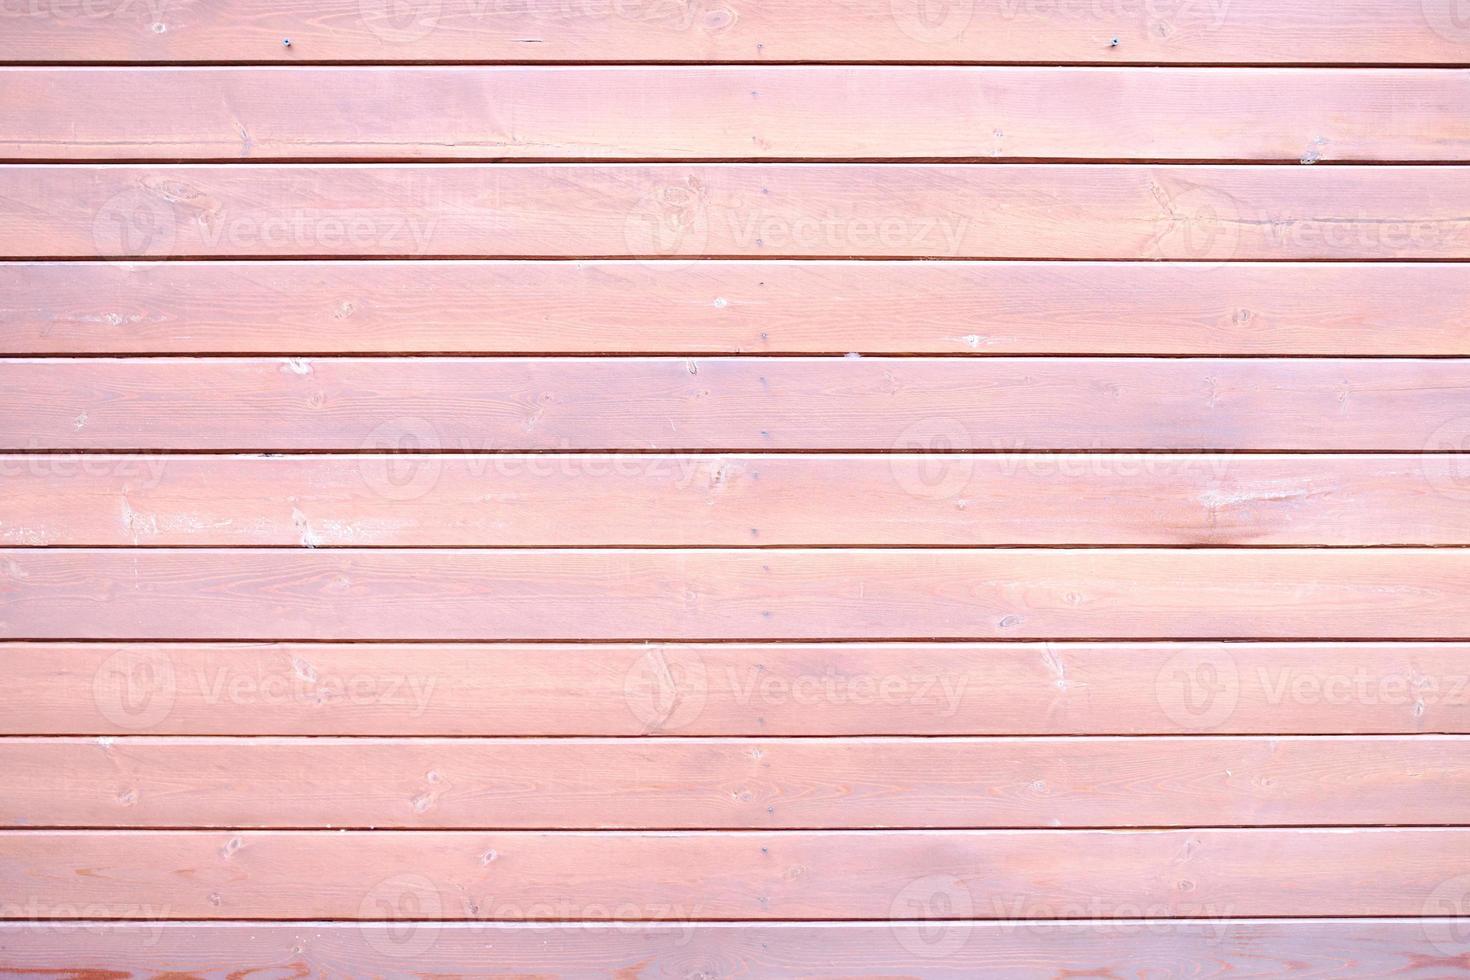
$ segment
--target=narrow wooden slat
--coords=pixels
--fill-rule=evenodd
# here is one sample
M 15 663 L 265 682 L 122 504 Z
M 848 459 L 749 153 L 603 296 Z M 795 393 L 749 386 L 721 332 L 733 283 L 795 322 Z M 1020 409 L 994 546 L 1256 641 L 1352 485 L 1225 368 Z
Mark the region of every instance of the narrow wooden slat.
M 1424 451 L 1459 448 L 1470 408 L 1470 359 L 1413 360 L 874 358 L 530 358 L 210 359 L 0 359 L 0 449 L 279 450 L 814 450 L 1096 450 L 1100 449 Z
M 1003 828 L 1461 824 L 1470 822 L 1470 739 L 1461 736 L 1403 738 L 887 739 L 633 740 L 122 739 L 0 740 L 0 766 L 13 777 L 0 794 L 0 825 L 8 827 L 158 828 L 683 829 Z
M 0 542 L 13 546 L 413 546 L 1132 545 L 1309 545 L 1352 546 L 1470 544 L 1470 510 L 1465 504 L 1470 455 L 949 454 L 817 455 L 514 454 L 423 456 L 392 453 L 338 456 L 0 455 Z M 842 499 L 842 521 L 832 521 L 832 500 Z
M 14 639 L 545 639 L 1268 638 L 1459 638 L 1470 610 L 1470 549 L 1192 550 L 564 550 L 2 549 L 0 553 L 0 632 Z
M 1466 29 L 1447 0 L 1408 4 L 1394 0 L 1349 0 L 1326 7 L 1311 0 L 1215 0 L 1171 4 L 955 3 L 936 8 L 913 0 L 835 0 L 815 8 L 801 0 L 687 3 L 418 3 L 399 7 L 348 0 L 111 2 L 15 5 L 0 40 L 0 61 L 414 61 L 438 59 L 456 61 L 999 61 L 1156 63 L 1464 63 Z
M 181 975 L 209 980 L 295 970 L 310 976 L 395 975 L 411 970 L 438 976 L 481 975 L 489 948 L 501 973 L 583 980 L 605 980 L 609 976 L 757 976 L 791 980 L 816 976 L 900 976 L 922 980 L 1035 980 L 1043 976 L 1175 976 L 1253 978 L 1357 976 L 1459 976 L 1470 949 L 1460 919 L 1234 920 L 1217 918 L 1096 921 L 817 923 L 718 924 L 714 923 L 408 923 L 193 923 L 160 921 L 154 909 L 151 922 L 0 923 L 0 948 L 9 967 L 21 975 L 125 978 Z M 944 891 L 936 887 L 930 895 L 914 898 L 912 915 L 933 914 L 927 902 Z M 1089 912 L 1059 905 L 1052 914 Z M 407 909 L 389 907 L 388 914 L 407 915 Z
M 1470 275 L 1458 264 L 1268 264 L 779 262 L 713 260 L 701 262 L 404 262 L 0 263 L 0 352 L 11 354 L 201 353 L 378 353 L 382 352 L 772 354 L 830 353 L 1284 355 L 1470 355 Z
M 1446 70 L 869 68 L 582 68 L 16 69 L 0 72 L 0 84 L 13 96 L 16 112 L 0 139 L 0 159 L 37 160 L 423 159 L 427 158 L 503 159 L 960 158 L 1433 161 L 1470 159 L 1470 73 Z
M 0 734 L 595 736 L 1037 735 L 1470 733 L 1470 647 L 1449 643 L 1024 643 L 478 645 L 442 644 L 0 643 L 9 682 L 0 689 Z
M 147 907 L 177 918 L 371 919 L 411 905 L 419 918 L 540 920 L 609 917 L 645 920 L 905 919 L 942 891 L 954 918 L 1036 918 L 1057 907 L 1088 909 L 1086 918 L 1432 914 L 1436 889 L 1470 872 L 1470 829 L 1368 830 L 978 831 L 725 833 L 329 832 L 0 831 L 0 881 L 23 882 L 27 904 L 0 905 L 0 917 L 48 919 L 84 908 L 88 918 L 131 918 Z
M 1470 170 L 1462 167 L 1346 167 L 933 164 L 573 164 L 52 166 L 0 165 L 0 256 L 21 258 L 146 256 L 633 257 L 745 256 L 1229 260 L 1462 258 L 1470 254 Z

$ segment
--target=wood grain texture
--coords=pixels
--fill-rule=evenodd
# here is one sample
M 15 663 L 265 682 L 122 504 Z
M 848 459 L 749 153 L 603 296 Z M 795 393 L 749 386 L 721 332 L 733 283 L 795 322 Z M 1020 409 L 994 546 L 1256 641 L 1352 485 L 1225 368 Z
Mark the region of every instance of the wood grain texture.
M 889 920 L 947 900 L 950 918 L 1051 918 L 1059 907 L 1084 918 L 1399 915 L 1433 914 L 1436 890 L 1470 872 L 1470 829 L 1317 830 L 737 832 L 705 833 L 573 832 L 0 831 L 0 880 L 23 882 L 24 900 L 0 907 L 0 917 L 48 919 L 85 909 L 88 918 L 136 918 L 141 908 L 157 910 L 153 917 L 220 919 L 364 919 L 553 920 L 610 918 L 648 920 Z
M 147 828 L 698 829 L 1026 828 L 1464 824 L 1470 821 L 1470 738 L 1417 736 L 1405 738 L 883 739 L 697 740 L 239 739 L 0 739 L 0 764 L 13 778 L 0 793 L 0 825 L 7 827 Z
M 16 160 L 547 159 L 798 159 L 815 158 L 1367 161 L 1470 160 L 1470 72 L 1438 70 L 901 68 L 868 66 L 856 68 L 466 68 L 14 69 L 0 74 L 16 108 L 0 140 L 0 157 Z M 115 112 L 114 100 L 124 100 L 130 111 Z
M 589 261 L 0 263 L 0 352 L 11 354 L 204 353 L 550 353 L 796 354 L 821 353 L 1288 355 L 1470 355 L 1470 275 L 1458 264 L 1274 263 L 810 262 L 714 261 L 694 262 Z
M 1296 734 L 1470 734 L 1470 647 L 1451 643 L 1019 643 L 738 644 L 446 644 L 0 643 L 9 683 L 0 689 L 0 735 L 111 735 L 706 736 Z
M 333 547 L 495 546 L 1230 545 L 1362 546 L 1470 544 L 1470 455 L 926 454 L 847 455 L 723 454 L 516 454 L 417 456 L 392 452 L 341 456 L 0 455 L 0 541 L 11 546 L 286 546 Z M 842 521 L 832 520 L 835 499 L 841 499 Z
M 1470 413 L 1470 100 L 1470 30 L 1451 0 L 1187 0 L 1137 8 L 959 0 L 636 0 L 597 4 L 350 0 L 0 0 L 0 660 L 0 974 L 74 977 L 515 976 L 1317 976 L 1470 977 Z
M 509 450 L 1094 450 L 1098 449 L 1432 451 L 1461 448 L 1470 410 L 1470 359 L 1396 360 L 1265 359 L 665 358 L 153 358 L 145 359 L 0 359 L 0 448 L 8 450 L 443 450 L 474 453 Z
M 1463 636 L 1470 603 L 1470 549 L 1237 550 L 895 549 L 865 550 L 614 550 L 0 549 L 0 632 L 11 639 L 381 639 L 385 640 L 1086 638 L 1453 639 Z
M 1470 256 L 1470 169 L 1462 167 L 1346 167 L 945 164 L 571 164 L 55 166 L 0 165 L 0 257 L 529 257 L 850 257 L 1144 259 L 1220 261 L 1260 259 L 1440 259 Z
M 815 7 L 797 0 L 619 3 L 415 4 L 400 8 L 341 0 L 270 2 L 263 0 L 173 0 L 169 4 L 41 5 L 14 8 L 0 43 L 0 59 L 11 61 L 246 61 L 250 62 L 471 60 L 478 61 L 1001 61 L 1144 63 L 1464 63 L 1466 33 L 1453 5 L 1442 0 L 1406 4 L 1392 0 L 1350 0 L 1325 7 L 1310 0 L 1232 0 L 1228 3 L 1133 4 L 959 3 L 937 9 L 912 0 L 838 0 Z
M 192 923 L 163 921 L 0 924 L 0 951 L 18 975 L 127 979 L 177 975 L 209 980 L 291 971 L 310 976 L 370 975 L 395 978 L 415 972 L 441 976 L 477 976 L 483 972 L 487 947 L 494 950 L 495 967 L 518 976 L 552 975 L 569 980 L 603 980 L 609 976 L 753 976 L 797 980 L 818 976 L 900 976 L 917 980 L 1042 980 L 1060 975 L 1146 976 L 1158 980 L 1274 980 L 1281 977 L 1391 976 L 1432 980 L 1463 976 L 1470 951 L 1460 919 L 1440 917 L 1420 920 L 1371 919 L 1325 920 L 1140 919 L 1119 921 L 933 922 L 767 924 L 463 923 Z M 920 898 L 915 915 L 929 914 Z

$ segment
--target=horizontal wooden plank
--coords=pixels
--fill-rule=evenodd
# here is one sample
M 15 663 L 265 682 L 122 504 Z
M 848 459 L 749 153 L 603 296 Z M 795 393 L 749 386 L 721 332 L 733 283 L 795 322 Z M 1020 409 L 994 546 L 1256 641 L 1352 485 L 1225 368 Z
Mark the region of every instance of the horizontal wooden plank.
M 22 160 L 559 159 L 797 159 L 816 158 L 1365 161 L 1470 160 L 1470 72 L 1440 70 L 1036 68 L 906 68 L 869 66 L 857 68 L 537 68 L 45 68 L 4 70 L 0 80 L 18 108 L 0 139 L 0 158 Z
M 501 973 L 592 980 L 614 975 L 678 976 L 692 970 L 717 977 L 724 971 L 787 980 L 817 976 L 901 976 L 918 980 L 1035 980 L 1056 975 L 1262 978 L 1353 976 L 1458 976 L 1458 964 L 1470 951 L 1458 919 L 1245 920 L 1181 919 L 1002 921 L 770 924 L 678 923 L 345 923 L 190 923 L 158 920 L 135 923 L 98 921 L 0 924 L 0 948 L 10 969 L 22 975 L 145 977 L 181 975 L 208 980 L 297 969 L 310 976 L 395 976 L 409 969 L 433 975 L 477 975 L 483 971 L 488 947 Z M 912 915 L 931 914 L 925 897 L 917 897 Z
M 604 917 L 645 920 L 908 919 L 911 907 L 949 909 L 935 917 L 1008 919 L 1047 916 L 1041 909 L 1072 908 L 1083 918 L 1395 915 L 1433 914 L 1436 891 L 1470 873 L 1470 829 L 1316 830 L 737 832 L 712 833 L 570 832 L 0 831 L 0 880 L 14 884 L 0 918 L 49 919 L 84 908 L 88 918 L 134 918 L 143 907 L 163 917 L 214 919 L 373 919 L 407 910 L 412 918 L 550 920 Z
M 683 262 L 596 261 L 0 263 L 0 354 L 200 353 L 567 353 L 776 354 L 830 353 L 1284 355 L 1470 355 L 1470 276 L 1459 264 L 1279 263 L 797 262 L 715 261 Z
M 1228 544 L 1352 546 L 1470 544 L 1470 513 L 1458 480 L 1470 471 L 1470 455 L 945 454 L 821 455 L 749 454 L 506 454 L 411 456 L 392 453 L 330 456 L 0 455 L 0 542 L 13 546 L 383 546 L 1164 545 Z M 842 520 L 833 520 L 832 500 L 842 499 Z
M 1462 167 L 1345 167 L 948 164 L 735 164 L 727 164 L 155 165 L 0 165 L 0 257 L 236 256 L 533 257 L 871 257 L 1227 260 L 1463 258 L 1470 255 L 1470 169 Z
M 473 453 L 504 450 L 1096 450 L 1100 449 L 1421 451 L 1461 449 L 1470 409 L 1470 359 L 1388 360 L 1065 358 L 826 358 L 303 358 L 0 359 L 0 448 L 8 450 L 446 450 Z
M 13 639 L 479 639 L 744 639 L 1075 638 L 1452 639 L 1463 637 L 1470 604 L 1470 549 L 1214 549 L 612 550 L 0 549 L 0 632 Z
M 441 644 L 4 643 L 0 650 L 10 683 L 0 687 L 0 735 L 130 734 L 225 735 L 600 736 L 1037 735 L 1470 733 L 1470 646 L 1450 643 L 1024 643 L 471 645 Z
M 11 827 L 152 828 L 684 829 L 1005 828 L 1344 825 L 1438 825 L 1470 823 L 1470 740 L 1462 736 L 1416 736 L 1401 738 L 1227 738 L 643 740 L 297 739 L 0 739 L 0 764 L 13 778 L 0 792 L 0 825 Z
M 733 5 L 722 3 L 422 3 L 402 8 L 344 0 L 282 3 L 257 0 L 171 0 L 167 3 L 20 4 L 7 16 L 7 30 L 0 40 L 0 61 L 245 61 L 275 63 L 306 61 L 640 61 L 1000 61 L 1156 63 L 1464 63 L 1466 30 L 1450 3 L 1405 4 L 1394 0 L 1353 0 L 1324 7 L 1309 0 L 1236 0 L 1177 4 L 959 3 L 936 9 L 914 0 L 835 0 L 816 9 L 800 0 L 761 0 Z

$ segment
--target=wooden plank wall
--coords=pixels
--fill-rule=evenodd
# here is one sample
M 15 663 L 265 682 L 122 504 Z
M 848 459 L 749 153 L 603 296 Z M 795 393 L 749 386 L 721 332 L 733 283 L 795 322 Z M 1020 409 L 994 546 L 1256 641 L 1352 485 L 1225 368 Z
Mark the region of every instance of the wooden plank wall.
M 1470 68 L 1470 27 L 1450 0 L 1195 0 L 1103 3 L 888 0 L 424 0 L 23 0 L 0 8 L 0 660 L 0 976 L 217 978 L 255 976 L 819 977 L 1470 977 Z

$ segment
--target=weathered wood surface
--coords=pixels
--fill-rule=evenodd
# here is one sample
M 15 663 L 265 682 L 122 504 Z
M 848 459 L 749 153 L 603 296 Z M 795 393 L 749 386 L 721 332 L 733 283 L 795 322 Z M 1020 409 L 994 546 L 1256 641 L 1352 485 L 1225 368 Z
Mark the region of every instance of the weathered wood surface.
M 1470 947 L 1458 918 L 1234 920 L 1220 918 L 1097 920 L 1095 911 L 1059 904 L 1051 914 L 1082 914 L 1092 919 L 937 922 L 927 918 L 946 893 L 937 887 L 903 904 L 914 920 L 879 923 L 526 923 L 514 922 L 194 923 L 160 920 L 157 911 L 142 923 L 0 923 L 0 951 L 18 974 L 106 977 L 112 980 L 179 975 L 211 980 L 278 971 L 307 971 L 305 975 L 474 976 L 483 972 L 488 946 L 499 970 L 538 977 L 548 972 L 569 980 L 605 980 L 610 970 L 661 975 L 756 976 L 795 980 L 818 976 L 901 976 L 918 980 L 1042 980 L 1060 975 L 1142 975 L 1161 980 L 1270 980 L 1289 977 L 1400 976 L 1423 979 L 1461 976 Z M 387 906 L 388 915 L 410 915 L 408 908 Z
M 0 455 L 0 542 L 12 546 L 275 546 L 334 547 L 492 546 L 1235 545 L 1357 546 L 1470 544 L 1470 454 L 1365 455 L 926 453 L 862 454 L 554 454 L 408 455 L 410 431 L 401 443 L 385 438 L 377 453 L 315 456 L 83 455 Z M 937 425 L 915 444 L 944 441 L 951 433 Z M 832 501 L 842 500 L 842 521 L 833 521 Z M 1444 445 L 1461 449 L 1449 431 Z
M 365 832 L 213 831 L 0 831 L 0 876 L 26 883 L 26 904 L 0 905 L 0 918 L 65 918 L 139 918 L 141 910 L 160 910 L 154 917 L 213 919 L 382 919 L 412 908 L 411 918 L 533 921 L 610 918 L 641 920 L 892 920 L 941 902 L 939 918 L 1050 919 L 1060 907 L 1087 918 L 1305 916 L 1413 916 L 1435 914 L 1446 886 L 1470 873 L 1470 830 L 1383 828 L 1124 831 L 824 831 L 687 833 L 394 831 Z
M 719 260 L 695 262 L 487 261 L 0 263 L 0 351 L 9 354 L 285 353 L 806 354 L 1077 354 L 1435 356 L 1470 354 L 1470 274 L 1459 264 L 1378 263 L 866 262 Z
M 414 450 L 476 452 L 516 450 L 782 450 L 983 451 L 1090 450 L 1463 451 L 1470 412 L 1470 359 L 856 358 L 176 358 L 0 359 L 0 450 Z
M 51 734 L 530 736 L 715 736 L 1295 734 L 1470 733 L 1470 647 L 1454 643 L 1072 643 L 635 644 L 13 643 L 0 644 L 10 683 L 0 690 L 0 734 Z
M 334 0 L 26 0 L 0 9 L 0 653 L 0 921 L 0 973 L 98 980 L 259 975 L 924 977 L 1470 977 L 1470 516 L 1470 112 L 1470 29 L 1449 0 L 1240 0 L 1118 6 L 955 0 L 691 0 L 597 3 Z
M 1312 167 L 1070 164 L 446 164 L 345 164 L 0 166 L 0 258 L 221 257 L 634 257 L 656 259 L 714 257 L 862 257 L 1169 260 L 1174 261 L 1459 259 L 1470 256 L 1470 168 L 1459 166 Z
M 1465 161 L 1470 156 L 1470 72 L 1441 70 L 1218 69 L 864 68 L 467 68 L 14 69 L 0 75 L 15 107 L 0 139 L 0 157 L 14 160 L 567 159 L 820 159 L 824 158 L 1361 161 Z
M 399 7 L 346 0 L 173 0 L 166 4 L 34 4 L 15 8 L 0 39 L 0 61 L 260 62 L 278 64 L 319 61 L 415 62 L 420 61 L 917 61 L 1288 64 L 1464 64 L 1467 28 L 1448 1 L 1350 0 L 1325 6 L 1312 0 L 1234 0 L 1176 4 L 956 3 L 936 8 L 914 0 L 837 0 L 815 7 L 801 0 L 662 2 L 415 3 Z
M 743 639 L 1274 639 L 1451 639 L 1463 636 L 1470 605 L 1470 549 L 1012 549 L 340 550 L 279 549 L 0 549 L 0 635 L 14 639 L 626 640 Z
M 1470 738 L 1416 737 L 975 739 L 499 740 L 438 739 L 0 739 L 0 766 L 12 779 L 0 792 L 0 825 L 102 828 L 653 829 L 757 829 L 1438 825 L 1470 823 Z

